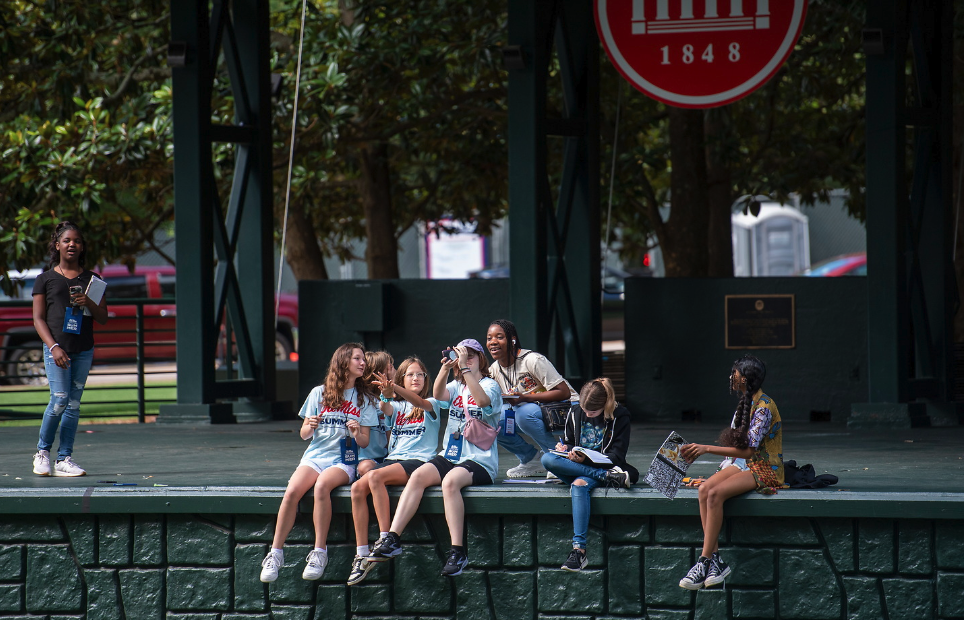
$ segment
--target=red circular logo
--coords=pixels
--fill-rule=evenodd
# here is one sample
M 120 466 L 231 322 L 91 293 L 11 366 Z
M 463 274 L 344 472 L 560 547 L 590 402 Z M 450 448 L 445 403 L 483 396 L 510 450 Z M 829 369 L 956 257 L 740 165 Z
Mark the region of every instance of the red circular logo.
M 768 81 L 791 53 L 804 24 L 808 0 L 595 0 L 595 19 L 600 38 L 613 66 L 636 88 L 652 98 L 677 107 L 702 108 L 720 106 L 744 97 Z

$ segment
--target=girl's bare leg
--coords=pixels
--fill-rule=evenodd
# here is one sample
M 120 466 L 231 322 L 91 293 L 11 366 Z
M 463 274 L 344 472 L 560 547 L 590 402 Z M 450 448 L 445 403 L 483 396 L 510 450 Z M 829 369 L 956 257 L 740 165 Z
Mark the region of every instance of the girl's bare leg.
M 464 505 L 461 490 L 472 483 L 472 473 L 463 467 L 456 467 L 447 473 L 441 484 L 445 515 L 449 529 L 452 545 L 459 546 L 464 545 Z
M 704 533 L 706 530 L 706 520 L 707 510 L 706 499 L 710 491 L 719 484 L 730 477 L 742 471 L 738 467 L 731 466 L 723 469 L 710 476 L 707 480 L 702 483 L 698 489 L 698 494 L 701 522 Z
M 706 514 L 704 518 L 704 544 L 702 552 L 703 557 L 709 557 L 718 550 L 718 540 L 723 518 L 723 504 L 728 499 L 755 489 L 757 485 L 752 473 L 748 471 L 739 471 L 735 474 L 732 474 L 711 487 L 706 492 Z M 704 494 L 701 487 L 701 496 Z
M 308 466 L 299 466 L 289 480 L 278 514 L 272 547 L 276 549 L 282 549 L 286 538 L 293 526 L 297 512 L 298 504 L 303 496 L 310 490 L 319 476 L 318 472 Z
M 395 515 L 391 524 L 390 531 L 401 534 L 417 510 L 425 489 L 430 486 L 436 486 L 441 484 L 441 477 L 436 467 L 429 462 L 414 471 L 400 498 Z
M 369 515 L 367 500 L 368 495 L 372 493 L 369 485 L 371 478 L 370 474 L 360 478 L 351 485 L 351 494 L 352 514 L 356 540 L 356 546 L 361 546 L 368 545 L 368 537 Z
M 396 486 L 405 485 L 410 478 L 402 466 L 396 463 L 371 471 L 367 477 L 374 508 L 380 531 L 388 531 L 391 524 L 390 503 L 386 486 Z
M 331 520 L 331 502 L 330 493 L 336 487 L 349 484 L 350 480 L 348 474 L 339 467 L 330 467 L 317 477 L 314 487 L 314 503 L 313 518 L 315 529 L 315 548 L 325 548 Z

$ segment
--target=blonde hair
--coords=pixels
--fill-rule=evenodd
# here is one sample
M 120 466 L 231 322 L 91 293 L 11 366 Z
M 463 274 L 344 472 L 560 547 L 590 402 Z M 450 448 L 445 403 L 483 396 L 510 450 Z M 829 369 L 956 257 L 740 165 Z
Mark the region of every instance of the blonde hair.
M 404 386 L 405 375 L 411 366 L 416 365 L 426 376 L 422 389 L 417 395 L 426 400 L 430 394 L 430 386 L 427 376 L 427 369 L 421 360 L 415 356 L 410 356 L 401 363 L 396 372 L 394 379 L 395 384 Z M 413 407 L 405 416 L 405 420 L 421 421 L 424 416 L 424 411 L 421 407 Z M 397 394 L 396 395 L 396 400 L 402 400 Z
M 602 409 L 606 420 L 612 420 L 614 417 L 614 411 L 617 405 L 614 390 L 611 381 L 605 377 L 600 377 L 587 382 L 580 391 L 580 405 L 583 410 L 593 411 Z

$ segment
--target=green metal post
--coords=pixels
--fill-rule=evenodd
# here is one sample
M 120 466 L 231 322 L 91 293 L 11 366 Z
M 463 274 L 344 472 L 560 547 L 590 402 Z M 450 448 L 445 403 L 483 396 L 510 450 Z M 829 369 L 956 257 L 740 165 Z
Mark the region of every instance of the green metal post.
M 511 265 L 510 299 L 511 317 L 517 327 L 524 346 L 539 351 L 547 351 L 549 340 L 546 251 L 547 247 L 546 211 L 549 207 L 547 193 L 543 188 L 547 163 L 545 135 L 546 85 L 548 70 L 549 44 L 553 25 L 550 18 L 554 0 L 528 0 L 521 2 L 511 0 L 508 4 L 508 46 L 521 46 L 525 67 L 508 70 L 508 98 L 509 104 L 508 143 L 510 236 L 509 242 Z

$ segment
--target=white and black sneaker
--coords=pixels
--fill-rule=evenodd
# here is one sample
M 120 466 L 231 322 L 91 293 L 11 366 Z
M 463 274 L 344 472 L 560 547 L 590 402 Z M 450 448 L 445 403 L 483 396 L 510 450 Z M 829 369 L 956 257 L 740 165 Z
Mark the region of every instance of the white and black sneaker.
M 710 559 L 710 564 L 704 584 L 705 587 L 711 587 L 724 582 L 726 577 L 731 573 L 731 568 L 723 561 L 718 552 L 714 552 Z
M 704 587 L 711 562 L 710 558 L 701 556 L 697 562 L 690 570 L 687 574 L 679 583 L 680 587 L 690 590 L 698 590 Z
M 374 567 L 375 563 L 367 559 L 367 558 L 356 555 L 353 561 L 347 584 L 349 586 L 355 585 L 363 581 L 366 577 L 369 571 Z
M 578 548 L 573 548 L 567 559 L 561 567 L 562 570 L 570 572 L 578 572 L 585 568 L 588 563 L 586 550 Z
M 468 563 L 467 555 L 463 552 L 456 549 L 451 549 L 448 553 L 446 560 L 441 572 L 441 576 L 447 576 L 452 577 L 460 575 Z
M 628 472 L 617 466 L 614 466 L 607 471 L 605 483 L 608 487 L 617 488 L 630 488 L 631 483 Z
M 382 536 L 378 540 L 371 549 L 367 559 L 371 562 L 382 562 L 393 558 L 401 554 L 403 550 L 399 539 L 396 534 L 390 532 Z

